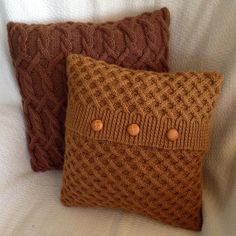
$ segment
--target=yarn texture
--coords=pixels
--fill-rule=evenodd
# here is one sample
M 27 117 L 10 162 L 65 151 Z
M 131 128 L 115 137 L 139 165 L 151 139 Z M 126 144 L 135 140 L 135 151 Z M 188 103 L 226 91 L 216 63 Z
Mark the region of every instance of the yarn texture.
M 66 121 L 66 147 L 61 201 L 68 206 L 101 207 L 121 208 L 128 211 L 142 214 L 172 225 L 194 230 L 200 230 L 202 222 L 201 212 L 202 200 L 202 159 L 209 146 L 210 120 L 223 80 L 222 75 L 216 72 L 200 72 L 160 73 L 141 70 L 134 70 L 112 65 L 81 55 L 69 55 L 67 63 L 68 87 L 68 103 Z M 93 125 L 96 120 L 97 127 Z
M 8 25 L 8 34 L 10 50 L 22 98 L 23 107 L 27 129 L 28 144 L 31 155 L 31 160 L 32 168 L 36 171 L 43 171 L 51 169 L 61 169 L 63 165 L 64 145 L 64 127 L 66 106 L 67 102 L 66 69 L 66 56 L 71 53 L 80 53 L 86 55 L 125 67 L 137 69 L 141 69 L 159 71 L 168 71 L 168 49 L 170 16 L 167 7 L 150 13 L 145 13 L 136 17 L 128 18 L 115 22 L 111 22 L 99 24 L 85 23 L 76 23 L 70 22 L 42 25 L 44 24 L 34 24 L 30 25 L 10 22 Z

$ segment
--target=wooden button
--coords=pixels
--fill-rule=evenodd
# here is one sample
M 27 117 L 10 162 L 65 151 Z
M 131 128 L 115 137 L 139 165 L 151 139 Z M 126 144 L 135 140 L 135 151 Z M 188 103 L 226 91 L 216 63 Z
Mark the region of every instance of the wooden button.
M 93 120 L 91 124 L 91 126 L 92 130 L 97 131 L 95 132 L 102 130 L 103 126 L 103 124 L 101 120 Z
M 127 133 L 128 131 L 129 135 L 133 136 L 137 136 L 138 135 L 140 131 L 140 127 L 136 124 L 130 124 L 127 128 Z
M 173 128 L 174 129 L 170 129 L 167 133 L 167 137 L 170 141 L 174 141 L 178 139 L 179 135 L 178 131 L 177 130 Z

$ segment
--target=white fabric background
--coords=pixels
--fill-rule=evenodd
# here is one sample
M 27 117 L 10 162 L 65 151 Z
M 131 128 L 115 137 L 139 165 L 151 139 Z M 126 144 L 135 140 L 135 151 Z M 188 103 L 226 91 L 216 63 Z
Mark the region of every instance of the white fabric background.
M 13 235 L 22 236 L 46 235 L 113 236 L 152 236 L 156 235 L 171 236 L 176 235 L 231 236 L 236 235 L 236 13 L 236 1 L 210 0 L 206 1 L 170 0 L 163 1 L 145 0 L 60 0 L 42 0 L 38 1 L 28 0 L 0 0 L 0 235 L 6 236 Z M 6 24 L 9 20 L 29 23 L 36 22 L 48 22 L 72 20 L 97 22 L 120 19 L 125 16 L 130 16 L 167 6 L 171 13 L 171 27 L 170 56 L 171 71 L 185 71 L 189 70 L 202 71 L 209 71 L 216 70 L 222 72 L 225 76 L 224 86 L 214 115 L 211 150 L 205 159 L 204 168 L 204 206 L 203 210 L 204 222 L 202 231 L 197 233 L 172 227 L 144 217 L 114 210 L 96 209 L 68 208 L 62 206 L 59 200 L 61 180 L 62 175 L 61 171 L 52 171 L 44 173 L 35 173 L 31 171 L 25 137 L 20 96 L 15 81 L 7 44 Z

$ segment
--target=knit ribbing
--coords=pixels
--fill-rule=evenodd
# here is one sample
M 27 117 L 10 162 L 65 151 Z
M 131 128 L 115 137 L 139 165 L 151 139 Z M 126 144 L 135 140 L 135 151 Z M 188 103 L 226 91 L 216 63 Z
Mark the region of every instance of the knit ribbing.
M 67 116 L 66 127 L 71 130 L 85 137 L 96 140 L 101 140 L 112 141 L 118 143 L 132 145 L 148 146 L 152 147 L 168 149 L 202 150 L 206 150 L 208 146 L 209 128 L 209 120 L 193 120 L 173 119 L 166 117 L 150 116 L 143 116 L 140 114 L 111 111 L 109 110 L 100 110 L 93 107 L 85 107 L 79 104 L 68 107 Z M 127 126 L 133 123 L 138 124 L 141 130 L 140 134 L 134 137 L 130 136 L 127 131 Z M 91 122 L 96 119 L 101 119 L 104 125 L 104 126 L 101 132 L 94 132 L 91 128 Z M 169 141 L 166 134 L 171 127 L 177 129 L 179 136 L 176 142 Z

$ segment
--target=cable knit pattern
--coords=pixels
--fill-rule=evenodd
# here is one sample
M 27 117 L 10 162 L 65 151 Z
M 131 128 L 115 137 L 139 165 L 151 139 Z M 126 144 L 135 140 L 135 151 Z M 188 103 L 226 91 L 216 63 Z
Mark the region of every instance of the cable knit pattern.
M 9 23 L 8 28 L 9 42 L 11 54 L 22 96 L 24 112 L 27 126 L 28 141 L 32 159 L 31 158 L 32 168 L 37 171 L 58 168 L 62 168 L 63 163 L 64 145 L 64 125 L 67 93 L 65 60 L 68 53 L 79 53 L 122 66 L 137 69 L 141 69 L 159 71 L 168 71 L 168 66 L 167 61 L 168 57 L 169 25 L 170 21 L 169 12 L 165 7 L 152 13 L 145 13 L 137 17 L 129 18 L 116 22 L 110 22 L 101 24 L 81 23 L 76 23 L 70 22 L 44 25 L 40 24 L 34 24 L 30 25 L 17 23 Z
M 200 230 L 202 221 L 201 216 L 201 176 L 202 158 L 208 147 L 211 115 L 223 80 L 222 76 L 217 72 L 207 73 L 186 72 L 178 73 L 159 73 L 137 70 L 126 69 L 87 57 L 80 55 L 69 55 L 67 69 L 69 90 L 66 123 L 66 146 L 63 183 L 61 197 L 62 202 L 68 206 L 101 207 L 119 208 L 146 215 L 172 225 L 195 230 Z M 131 124 L 135 124 L 141 129 L 132 136 L 126 128 Z M 90 126 L 94 120 L 98 120 L 99 127 Z M 174 135 L 169 135 L 169 131 L 175 129 Z

